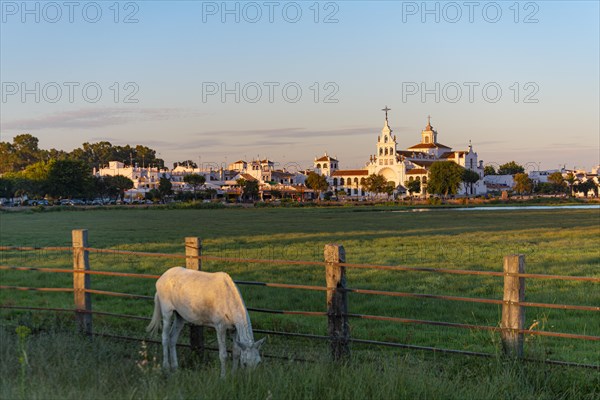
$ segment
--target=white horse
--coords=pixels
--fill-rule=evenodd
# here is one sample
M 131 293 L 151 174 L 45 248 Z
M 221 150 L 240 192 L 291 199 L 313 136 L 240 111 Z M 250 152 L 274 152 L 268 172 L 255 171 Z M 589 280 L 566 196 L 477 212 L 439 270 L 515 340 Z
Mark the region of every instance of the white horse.
M 162 321 L 163 368 L 178 368 L 176 350 L 177 339 L 186 321 L 196 325 L 210 326 L 216 329 L 221 367 L 221 377 L 225 377 L 227 355 L 226 340 L 227 330 L 235 329 L 233 349 L 233 370 L 236 370 L 239 361 L 242 367 L 255 367 L 261 360 L 259 349 L 265 338 L 255 342 L 249 315 L 238 289 L 229 275 L 223 272 L 210 273 L 175 267 L 166 271 L 156 282 L 155 306 L 153 316 L 146 330 L 154 333 L 159 329 Z M 171 325 L 171 319 L 175 317 Z

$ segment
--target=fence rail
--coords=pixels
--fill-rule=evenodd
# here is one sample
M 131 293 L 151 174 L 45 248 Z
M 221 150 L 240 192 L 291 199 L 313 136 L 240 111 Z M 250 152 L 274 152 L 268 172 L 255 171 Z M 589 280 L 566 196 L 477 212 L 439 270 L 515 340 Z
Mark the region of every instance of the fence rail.
M 373 290 L 371 289 L 348 288 L 338 289 L 350 293 L 397 297 L 401 297 L 433 299 L 452 301 L 502 305 L 506 303 L 504 300 L 441 295 Z M 79 273 L 95 275 L 138 278 L 153 279 L 158 279 L 160 275 L 152 274 L 130 273 L 91 270 L 89 271 L 74 271 L 71 269 L 49 268 L 23 267 L 0 265 L 0 270 L 15 270 L 49 272 L 60 273 Z M 319 286 L 289 284 L 268 282 L 250 281 L 243 281 L 235 280 L 234 282 L 239 285 L 257 286 L 304 290 L 320 291 L 337 290 L 334 288 L 330 288 Z M 600 311 L 600 306 L 591 306 L 528 302 L 517 302 L 511 303 L 524 307 L 557 309 L 587 311 Z M 86 289 L 87 292 L 99 294 L 98 292 L 90 289 Z M 591 278 L 593 282 L 600 282 L 600 278 Z M 0 289 L 17 288 L 15 287 L 0 286 Z M 36 288 L 23 288 L 19 290 L 36 290 Z M 153 299 L 151 296 L 139 296 L 137 297 Z M 506 275 L 519 277 L 522 275 L 516 274 L 512 275 Z M 50 291 L 54 288 L 45 288 Z M 576 278 L 588 278 L 586 277 L 573 277 Z M 102 294 L 109 294 L 111 292 L 106 292 Z M 42 287 L 38 290 L 45 290 Z
M 555 279 L 599 283 L 600 278 L 593 277 L 534 274 L 525 273 L 525 256 L 507 256 L 504 260 L 503 272 L 362 264 L 345 263 L 345 249 L 339 245 L 326 245 L 324 262 L 249 258 L 221 257 L 202 255 L 202 244 L 199 238 L 185 238 L 185 254 L 155 253 L 113 249 L 99 249 L 87 246 L 87 230 L 74 230 L 72 247 L 46 247 L 0 246 L 0 251 L 68 251 L 73 253 L 73 268 L 41 268 L 21 266 L 0 265 L 0 270 L 29 271 L 73 274 L 73 288 L 39 288 L 1 285 L 0 290 L 38 291 L 43 292 L 74 292 L 75 309 L 9 306 L 0 306 L 5 309 L 26 310 L 41 310 L 61 312 L 75 312 L 82 331 L 92 336 L 92 314 L 142 320 L 150 320 L 146 317 L 97 311 L 93 311 L 91 295 L 113 296 L 133 299 L 152 300 L 153 296 L 92 289 L 90 279 L 92 275 L 142 279 L 157 279 L 161 275 L 91 270 L 89 258 L 90 253 L 127 255 L 139 257 L 153 257 L 185 259 L 186 267 L 198 270 L 202 269 L 202 261 L 215 261 L 241 263 L 262 263 L 286 265 L 324 266 L 327 285 L 321 286 L 252 281 L 235 281 L 237 285 L 260 286 L 274 288 L 326 292 L 327 311 L 306 311 L 248 307 L 251 312 L 292 315 L 327 317 L 328 335 L 323 335 L 255 329 L 259 333 L 324 340 L 329 340 L 332 358 L 339 359 L 349 355 L 349 342 L 480 356 L 494 356 L 491 354 L 378 341 L 350 337 L 349 319 L 359 319 L 497 332 L 501 333 L 504 352 L 509 355 L 523 359 L 524 335 L 536 335 L 579 340 L 600 341 L 600 336 L 532 330 L 524 327 L 524 309 L 528 307 L 600 312 L 600 306 L 554 304 L 525 301 L 525 279 Z M 504 299 L 474 298 L 433 294 L 386 291 L 346 287 L 346 268 L 367 269 L 406 272 L 502 277 L 504 281 Z M 498 305 L 502 305 L 502 322 L 500 326 L 492 326 L 348 313 L 348 293 L 376 296 L 400 297 Z M 195 352 L 202 353 L 205 348 L 202 328 L 192 327 L 190 345 Z M 586 365 L 557 361 L 550 362 L 564 365 L 576 365 L 600 369 L 600 365 Z

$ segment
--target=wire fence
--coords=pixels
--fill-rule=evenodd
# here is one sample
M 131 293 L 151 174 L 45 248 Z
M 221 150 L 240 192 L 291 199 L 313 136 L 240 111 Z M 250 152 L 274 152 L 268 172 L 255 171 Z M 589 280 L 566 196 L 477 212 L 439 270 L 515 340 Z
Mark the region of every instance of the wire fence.
M 91 328 L 92 314 L 128 319 L 147 320 L 151 318 L 140 316 L 99 311 L 91 309 L 91 295 L 117 297 L 130 299 L 153 300 L 153 296 L 96 289 L 92 288 L 89 277 L 93 275 L 140 279 L 158 279 L 160 275 L 137 273 L 91 270 L 89 260 L 90 253 L 162 258 L 185 259 L 187 268 L 200 269 L 202 261 L 214 261 L 236 263 L 255 263 L 275 265 L 296 265 L 325 267 L 327 286 L 321 286 L 268 282 L 235 280 L 236 285 L 320 292 L 325 292 L 327 297 L 327 311 L 286 310 L 248 306 L 248 312 L 327 318 L 328 335 L 322 335 L 255 328 L 256 332 L 273 335 L 329 341 L 333 358 L 349 353 L 349 343 L 382 346 L 493 358 L 496 354 L 349 337 L 349 319 L 379 321 L 412 325 L 426 325 L 440 327 L 495 332 L 502 335 L 504 353 L 523 359 L 523 335 L 533 335 L 585 341 L 600 341 L 600 336 L 586 334 L 524 329 L 524 308 L 529 307 L 568 310 L 596 313 L 600 312 L 600 306 L 545 303 L 524 301 L 524 279 L 558 279 L 564 281 L 600 283 L 597 277 L 532 274 L 524 272 L 524 258 L 520 256 L 505 257 L 503 272 L 417 267 L 346 263 L 343 246 L 331 245 L 325 249 L 325 260 L 321 262 L 274 259 L 202 256 L 198 238 L 186 238 L 185 254 L 158 253 L 113 249 L 98 249 L 87 246 L 87 230 L 74 231 L 73 247 L 46 247 L 0 246 L 0 251 L 25 251 L 68 252 L 73 254 L 73 268 L 41 268 L 25 266 L 0 265 L 0 270 L 72 274 L 74 287 L 55 288 L 0 285 L 1 290 L 75 293 L 75 309 L 2 305 L 2 309 L 65 312 L 74 312 L 83 331 L 91 335 L 95 334 Z M 346 287 L 345 269 L 362 269 L 417 273 L 501 277 L 504 281 L 504 299 L 494 299 L 354 288 Z M 389 316 L 348 313 L 348 293 L 370 296 L 395 297 L 496 305 L 502 307 L 502 326 L 492 326 Z M 543 362 L 600 369 L 600 365 L 583 364 L 554 360 L 543 360 Z M 112 335 L 116 338 L 138 339 Z M 200 347 L 210 350 L 203 343 Z

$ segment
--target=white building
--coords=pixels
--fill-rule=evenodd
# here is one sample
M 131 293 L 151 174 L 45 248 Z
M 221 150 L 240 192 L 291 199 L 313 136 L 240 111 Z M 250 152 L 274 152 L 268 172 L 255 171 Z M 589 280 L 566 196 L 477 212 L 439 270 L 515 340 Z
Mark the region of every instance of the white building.
M 119 175 L 127 177 L 133 181 L 133 189 L 143 192 L 158 188 L 159 182 L 161 177 L 171 178 L 170 174 L 168 170 L 154 167 L 125 166 L 124 163 L 117 161 L 110 161 L 108 167 L 102 168 L 94 172 L 94 175 L 99 176 L 114 176 Z
M 392 132 L 388 122 L 388 112 L 390 108 L 383 108 L 386 114 L 383 128 L 376 142 L 375 153 L 370 156 L 368 161 L 363 169 L 349 170 L 338 169 L 338 161 L 327 156 L 315 159 L 315 170 L 328 177 L 330 185 L 334 191 L 344 190 L 348 195 L 364 196 L 366 194 L 362 188 L 362 182 L 368 176 L 374 174 L 384 176 L 388 182 L 392 182 L 396 193 L 406 193 L 405 183 L 414 180 L 421 181 L 421 195 L 425 194 L 430 165 L 437 161 L 451 161 L 475 172 L 480 176 L 480 180 L 471 187 L 465 188 L 463 184 L 457 193 L 462 194 L 477 195 L 486 193 L 487 189 L 483 181 L 483 162 L 478 160 L 478 156 L 470 143 L 466 151 L 454 151 L 449 147 L 438 142 L 438 133 L 432 126 L 429 119 L 426 127 L 421 133 L 421 141 L 405 150 L 398 150 L 397 137 Z M 330 166 L 335 162 L 336 168 Z M 323 165 L 327 165 L 328 169 L 324 169 Z M 317 169 L 320 162 L 321 168 Z

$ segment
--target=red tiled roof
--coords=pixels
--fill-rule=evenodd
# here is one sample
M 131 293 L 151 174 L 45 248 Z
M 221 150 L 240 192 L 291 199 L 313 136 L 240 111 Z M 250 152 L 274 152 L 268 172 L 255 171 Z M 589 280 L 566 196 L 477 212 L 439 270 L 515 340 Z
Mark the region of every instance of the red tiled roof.
M 295 176 L 293 174 L 281 171 L 273 171 L 271 174 L 272 177 L 281 177 L 279 178 L 287 177 L 291 177 Z
M 422 168 L 415 168 L 410 170 L 409 170 L 405 173 L 408 175 L 416 175 L 427 174 L 427 170 L 426 170 Z
M 415 164 L 423 167 L 427 167 L 431 166 L 431 164 L 437 160 L 431 160 L 411 159 L 411 162 Z
M 414 145 L 408 148 L 411 149 L 428 148 L 436 148 L 436 145 L 432 143 L 421 143 Z
M 353 176 L 368 175 L 368 171 L 366 170 L 337 170 L 332 173 L 332 176 Z
M 324 156 L 320 158 L 315 161 L 322 161 L 320 162 L 327 161 L 339 161 L 329 156 Z
M 444 145 L 439 143 L 420 143 L 413 146 L 409 147 L 409 149 L 429 148 L 446 148 L 450 149 L 450 147 Z
M 258 180 L 254 177 L 248 174 L 244 173 L 244 174 L 239 175 L 244 179 L 248 181 L 254 181 Z

